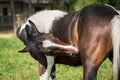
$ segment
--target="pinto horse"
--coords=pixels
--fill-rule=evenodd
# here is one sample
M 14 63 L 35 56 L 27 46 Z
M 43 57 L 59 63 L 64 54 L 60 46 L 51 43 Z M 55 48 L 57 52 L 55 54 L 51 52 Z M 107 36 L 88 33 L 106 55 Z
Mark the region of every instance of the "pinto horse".
M 41 63 L 40 66 L 41 69 L 44 74 L 48 74 L 46 69 L 52 68 L 54 71 L 55 69 L 54 63 L 59 63 L 66 64 L 74 66 L 78 66 L 82 64 L 84 69 L 84 80 L 96 80 L 97 72 L 99 67 L 104 60 L 112 54 L 112 49 L 113 51 L 114 57 L 113 61 L 114 65 L 114 78 L 115 80 L 119 80 L 120 78 L 120 57 L 119 53 L 120 35 L 120 27 L 119 29 L 120 23 L 120 17 L 119 15 L 114 8 L 108 5 L 90 5 L 85 7 L 80 11 L 73 13 L 67 14 L 60 18 L 61 19 L 54 20 L 54 21 L 51 28 L 50 29 L 48 34 L 44 33 L 41 33 L 37 28 L 37 24 L 36 26 L 34 22 L 29 21 L 30 25 L 23 28 L 19 28 L 17 32 L 18 37 L 21 39 L 22 33 L 18 34 L 21 31 L 25 30 L 23 35 L 28 37 L 23 41 L 26 45 L 28 47 L 24 49 L 23 52 L 25 51 L 29 51 L 32 55 L 36 55 L 33 57 Z M 53 58 L 53 62 L 52 59 L 46 60 L 45 56 L 43 54 L 52 56 Z M 46 67 L 50 65 L 48 64 L 43 64 L 46 63 L 50 60 L 51 60 L 52 66 L 50 67 Z M 44 57 L 44 62 L 39 59 Z M 47 80 L 46 76 L 42 75 Z M 35 58 L 38 57 L 40 57 L 39 58 Z M 43 55 L 42 57 L 40 56 Z
M 42 33 L 49 33 L 49 31 L 51 28 L 53 24 L 54 20 L 58 20 L 65 15 L 69 13 L 63 11 L 57 10 L 45 10 L 43 11 L 37 12 L 37 13 L 31 16 L 27 19 L 26 23 L 25 23 L 18 28 L 16 33 L 17 33 L 18 38 L 22 41 L 23 41 L 26 46 L 27 44 L 29 40 L 28 41 L 28 37 L 27 33 L 30 33 L 30 29 L 29 31 L 25 29 L 27 28 L 34 27 L 34 25 L 32 23 L 30 24 L 29 20 L 33 22 L 36 26 L 38 31 Z M 53 56 L 49 56 L 41 54 L 37 54 L 42 52 L 37 51 L 37 49 L 33 47 L 31 48 L 29 47 L 25 47 L 24 49 L 19 52 L 25 52 L 29 51 L 31 56 L 39 62 L 40 76 L 40 80 L 46 80 L 51 79 L 50 74 L 52 77 L 51 73 L 52 75 L 51 71 L 52 67 L 54 64 L 54 58 Z M 36 31 L 31 32 L 35 34 Z M 30 45 L 34 45 L 33 46 L 35 45 L 31 43 Z M 47 71 L 46 72 L 46 73 L 43 72 Z M 54 71 L 54 68 L 53 69 Z

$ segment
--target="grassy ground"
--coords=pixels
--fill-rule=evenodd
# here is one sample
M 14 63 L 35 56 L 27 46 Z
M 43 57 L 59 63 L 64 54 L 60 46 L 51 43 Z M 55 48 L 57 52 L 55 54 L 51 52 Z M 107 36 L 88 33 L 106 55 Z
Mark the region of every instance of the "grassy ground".
M 0 38 L 0 80 L 39 80 L 38 67 L 37 62 L 33 59 L 31 57 L 28 53 L 24 54 L 19 53 L 16 51 L 18 51 L 24 47 L 24 45 L 15 37 L 14 37 L 10 39 L 4 39 Z M 82 78 L 83 74 L 82 67 L 72 67 L 64 65 L 57 64 L 56 67 L 57 65 L 57 80 L 82 80 Z M 106 60 L 102 65 L 99 70 L 98 76 L 98 80 L 112 80 L 113 73 L 112 70 L 112 63 L 108 60 Z

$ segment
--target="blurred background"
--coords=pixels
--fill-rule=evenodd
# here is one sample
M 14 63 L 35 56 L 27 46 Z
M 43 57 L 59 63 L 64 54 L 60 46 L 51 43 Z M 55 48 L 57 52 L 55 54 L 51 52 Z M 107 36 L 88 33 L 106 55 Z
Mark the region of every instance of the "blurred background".
M 34 60 L 28 53 L 24 54 L 21 54 L 17 52 L 25 47 L 23 43 L 19 40 L 17 38 L 15 35 L 15 32 L 17 28 L 18 27 L 25 22 L 27 18 L 33 14 L 38 11 L 45 10 L 51 10 L 56 9 L 63 10 L 69 12 L 73 12 L 79 10 L 85 6 L 91 4 L 109 4 L 115 7 L 118 11 L 119 13 L 120 9 L 120 0 L 0 0 L 0 80 L 39 80 L 38 65 L 37 61 Z M 57 79 L 55 80 L 82 80 L 83 74 L 82 67 L 73 67 L 65 65 L 57 64 L 57 69 L 56 74 L 57 72 Z M 97 78 L 99 79 L 97 80 L 113 80 L 113 74 L 112 67 L 112 63 L 107 59 L 100 67 Z
M 71 12 L 79 10 L 85 6 L 91 4 L 109 4 L 113 6 L 118 10 L 120 10 L 120 0 L 0 0 L 0 30 L 2 31 L 11 30 L 15 31 L 17 27 L 24 23 L 28 17 L 29 16 L 33 14 L 38 11 L 49 9 L 49 10 L 56 9 L 63 10 L 69 12 Z

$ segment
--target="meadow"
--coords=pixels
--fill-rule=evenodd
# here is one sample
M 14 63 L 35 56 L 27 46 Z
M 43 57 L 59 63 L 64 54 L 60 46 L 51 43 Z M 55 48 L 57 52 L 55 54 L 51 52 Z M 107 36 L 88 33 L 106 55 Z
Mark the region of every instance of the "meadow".
M 39 80 L 38 66 L 38 62 L 33 59 L 29 54 L 30 53 L 19 53 L 18 51 L 24 48 L 25 47 L 23 43 L 15 37 L 13 37 L 9 39 L 0 38 L 0 80 Z M 57 76 L 56 80 L 82 80 L 83 74 L 83 68 L 81 67 L 74 67 L 66 65 L 58 64 L 55 66 L 57 67 L 57 71 L 56 72 Z M 98 76 L 97 75 L 98 80 L 114 80 L 112 79 L 113 77 L 112 64 L 108 59 L 106 60 L 105 60 L 102 64 L 99 69 Z

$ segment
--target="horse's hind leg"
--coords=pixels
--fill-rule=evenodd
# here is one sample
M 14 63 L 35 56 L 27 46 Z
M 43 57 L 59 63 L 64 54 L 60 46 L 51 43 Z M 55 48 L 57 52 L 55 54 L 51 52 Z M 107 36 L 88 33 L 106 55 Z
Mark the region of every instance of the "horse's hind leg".
M 87 62 L 83 65 L 84 69 L 84 79 L 82 80 L 96 80 L 96 77 L 98 68 L 97 67 L 93 65 L 88 61 L 89 62 Z
M 100 41 L 96 42 L 92 41 L 91 43 L 90 40 L 87 44 L 87 45 L 82 46 L 86 43 L 86 42 L 82 44 L 79 49 L 80 49 L 81 59 L 83 65 L 84 71 L 84 80 L 96 80 L 97 74 L 98 69 L 101 64 L 108 56 L 109 50 L 110 52 L 111 45 L 108 41 L 107 39 L 106 41 L 102 38 L 100 38 Z
M 84 78 L 83 80 L 96 80 L 98 68 L 99 66 L 98 65 L 94 65 L 94 64 L 91 60 L 87 59 L 81 62 L 83 62 L 84 75 L 83 79 Z
M 97 72 L 100 65 L 104 60 L 105 58 L 106 60 L 106 56 L 101 53 L 97 52 L 98 53 L 95 53 L 89 57 L 88 56 L 85 60 L 84 58 L 84 61 L 81 62 L 83 62 L 84 72 L 84 80 L 97 80 L 96 76 L 97 78 Z

